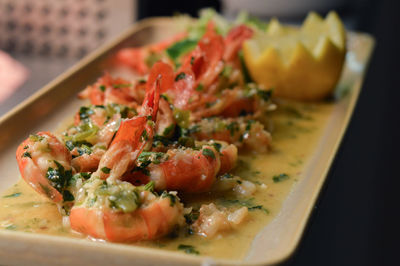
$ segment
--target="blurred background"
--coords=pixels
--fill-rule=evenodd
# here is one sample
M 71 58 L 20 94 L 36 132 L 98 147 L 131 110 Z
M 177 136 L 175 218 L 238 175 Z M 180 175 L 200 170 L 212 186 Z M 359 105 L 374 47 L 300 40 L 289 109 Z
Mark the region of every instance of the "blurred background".
M 284 264 L 291 265 L 395 265 L 398 260 L 396 252 L 400 235 L 398 233 L 399 217 L 398 181 L 400 177 L 397 165 L 400 158 L 398 150 L 399 122 L 398 114 L 399 84 L 399 53 L 400 1 L 394 0 L 246 0 L 200 0 L 196 1 L 174 0 L 165 1 L 137 0 L 0 0 L 0 116 L 70 67 L 85 55 L 122 32 L 136 21 L 150 16 L 168 16 L 178 13 L 187 13 L 195 17 L 200 8 L 212 7 L 228 18 L 233 18 L 242 10 L 247 10 L 250 14 L 267 21 L 274 16 L 285 22 L 300 23 L 309 11 L 314 10 L 324 15 L 331 9 L 336 10 L 344 21 L 347 29 L 367 32 L 375 36 L 377 44 L 355 112 L 345 137 L 301 243 L 294 256 Z

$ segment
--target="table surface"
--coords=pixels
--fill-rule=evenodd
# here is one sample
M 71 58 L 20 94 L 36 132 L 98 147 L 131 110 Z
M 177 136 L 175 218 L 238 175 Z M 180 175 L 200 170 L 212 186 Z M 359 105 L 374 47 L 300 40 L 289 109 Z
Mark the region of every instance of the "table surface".
M 284 265 L 390 265 L 394 262 L 397 237 L 399 202 L 397 181 L 400 177 L 396 166 L 399 162 L 398 142 L 399 130 L 397 125 L 400 121 L 398 116 L 400 74 L 399 59 L 400 40 L 399 35 L 400 17 L 398 13 L 400 1 L 383 0 L 385 1 L 367 1 L 368 5 L 357 10 L 358 24 L 357 29 L 371 33 L 377 38 L 377 44 L 358 103 L 341 147 L 332 167 L 325 185 L 299 247 L 294 255 Z M 17 59 L 30 69 L 31 73 L 30 79 L 6 101 L 0 105 L 0 116 L 71 66 L 77 60 L 71 59 L 48 59 L 16 56 Z

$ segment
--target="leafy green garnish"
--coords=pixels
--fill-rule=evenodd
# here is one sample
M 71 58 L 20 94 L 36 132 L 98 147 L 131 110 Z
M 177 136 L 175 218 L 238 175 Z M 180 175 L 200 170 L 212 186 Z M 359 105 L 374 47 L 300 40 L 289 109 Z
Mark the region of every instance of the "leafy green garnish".
M 185 78 L 186 76 L 187 75 L 183 72 L 181 72 L 176 76 L 175 81 L 178 81 Z
M 284 173 L 281 174 L 273 176 L 273 178 L 272 178 L 274 183 L 282 182 L 283 181 L 289 179 L 289 175 L 288 175 Z
M 273 91 L 273 89 L 265 90 L 258 89 L 257 91 L 257 95 L 262 99 L 265 101 L 269 101 L 271 98 Z
M 101 171 L 106 174 L 109 174 L 111 170 L 111 169 L 107 167 L 103 167 L 102 169 L 101 167 Z
M 202 154 L 213 159 L 215 159 L 215 155 L 213 151 L 211 149 L 205 148 L 202 150 Z
M 189 213 L 184 215 L 186 223 L 190 225 L 191 224 L 192 224 L 198 219 L 200 214 L 199 215 L 199 211 L 193 210 Z
M 143 151 L 139 156 L 137 160 L 140 164 L 140 167 L 145 167 L 149 165 L 150 163 L 159 164 L 160 164 L 162 160 L 167 159 L 168 156 L 165 153 L 161 152 L 149 152 Z
M 178 247 L 178 250 L 181 250 L 188 254 L 200 255 L 199 251 L 196 250 L 194 246 L 182 244 L 181 243 Z
M 170 206 L 174 206 L 176 202 L 176 196 L 167 192 L 168 191 L 163 191 L 163 193 L 161 195 L 162 198 L 169 198 L 170 200 Z
M 89 119 L 90 115 L 94 114 L 94 112 L 90 107 L 82 106 L 79 111 L 79 116 L 81 120 Z
M 107 88 L 103 85 L 100 85 L 99 88 L 103 93 L 106 89 Z
M 75 199 L 71 192 L 68 190 L 64 190 L 63 193 L 63 197 L 64 201 L 74 201 Z
M 15 192 L 17 193 L 13 193 L 8 195 L 3 196 L 3 198 L 13 198 L 18 197 L 23 193 L 19 192 Z
M 34 142 L 41 141 L 45 138 L 44 137 L 36 134 L 31 134 L 29 137 L 30 140 Z
M 31 154 L 28 152 L 24 152 L 22 156 L 23 157 L 28 157 L 32 159 Z
M 190 111 L 188 110 L 181 110 L 177 108 L 174 108 L 173 113 L 174 118 L 178 125 L 182 128 L 188 128 L 188 127 L 190 123 L 189 118 L 190 120 Z
M 95 137 L 99 129 L 99 127 L 98 127 L 92 123 L 87 119 L 86 118 L 86 123 L 83 124 L 76 127 L 77 131 L 79 132 L 75 134 L 70 136 L 64 136 L 65 141 L 71 141 L 75 143 L 78 142 L 82 142 L 86 141 L 86 142 L 90 141 L 93 137 Z
M 203 84 L 199 83 L 195 90 L 198 91 L 203 91 L 204 87 Z
M 54 160 L 55 165 L 56 164 L 57 168 L 55 169 L 56 168 L 49 167 L 46 173 L 46 177 L 50 182 L 50 183 L 54 188 L 60 192 L 64 192 L 63 191 L 68 185 L 69 181 L 72 177 L 72 170 L 65 170 L 65 168 L 58 162 Z
M 213 142 L 212 144 L 217 151 L 220 152 L 222 145 L 221 144 L 217 142 Z
M 198 40 L 199 39 L 192 39 L 188 38 L 183 40 L 182 40 L 175 43 L 168 48 L 166 50 L 167 55 L 174 61 L 175 61 L 183 55 L 196 47 Z
M 219 203 L 224 206 L 225 206 L 237 205 L 247 207 L 249 211 L 257 210 L 261 210 L 262 211 L 266 214 L 269 214 L 269 211 L 261 205 L 256 205 L 253 203 L 254 199 L 255 198 L 250 198 L 245 200 L 239 199 L 227 199 L 223 198 L 219 200 Z
M 176 125 L 172 124 L 171 125 L 165 128 L 163 132 L 163 136 L 167 136 L 171 134 L 170 133 L 174 130 L 175 126 Z
M 12 224 L 6 227 L 4 228 L 7 230 L 14 230 L 18 227 L 17 226 Z

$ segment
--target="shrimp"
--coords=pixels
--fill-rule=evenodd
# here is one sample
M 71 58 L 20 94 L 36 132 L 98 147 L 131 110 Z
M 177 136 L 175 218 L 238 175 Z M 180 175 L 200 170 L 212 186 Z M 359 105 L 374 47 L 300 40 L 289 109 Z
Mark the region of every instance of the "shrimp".
M 86 87 L 83 91 L 78 94 L 78 97 L 82 99 L 89 99 L 93 105 L 120 104 L 128 106 L 133 108 L 137 108 L 142 101 L 144 96 L 144 84 L 140 81 L 135 82 L 137 83 L 132 83 L 128 81 L 121 78 L 113 78 L 107 73 L 98 79 L 96 83 L 90 86 Z
M 156 121 L 159 104 L 160 94 L 160 86 L 164 83 L 164 79 L 162 75 L 158 75 L 156 80 L 153 82 L 148 81 L 146 91 L 146 95 L 141 108 L 139 116 L 122 121 L 113 141 L 110 146 L 110 147 L 100 160 L 99 167 L 95 174 L 101 177 L 102 179 L 113 180 L 119 179 L 124 173 L 133 167 L 137 158 L 146 145 L 151 144 L 154 133 L 154 121 Z M 152 69 L 151 72 L 156 71 Z
M 189 193 L 196 193 L 209 191 L 221 166 L 220 156 L 213 146 L 204 145 L 200 150 L 195 150 L 190 148 L 182 149 L 172 149 L 167 151 L 166 155 L 168 159 L 158 164 L 152 164 L 148 167 L 150 179 L 155 182 L 155 190 L 162 190 L 166 189 L 171 190 L 177 190 Z
M 67 190 L 69 180 L 72 176 L 74 170 L 71 167 L 71 154 L 61 141 L 49 132 L 39 132 L 38 134 L 32 135 L 20 144 L 16 152 L 16 158 L 22 178 L 33 188 L 39 193 L 44 195 L 53 201 L 57 203 L 70 200 L 71 193 Z
M 140 155 L 138 160 L 139 164 L 133 173 L 125 176 L 125 180 L 129 181 L 135 184 L 142 184 L 154 181 L 156 191 L 169 190 L 176 190 L 187 193 L 198 193 L 210 191 L 218 175 L 226 173 L 230 171 L 236 166 L 237 158 L 237 148 L 224 142 L 213 142 L 199 142 L 196 146 L 201 148 L 179 148 L 169 149 L 166 153 L 160 152 L 144 152 Z
M 234 211 L 231 211 L 225 208 L 218 209 L 214 203 L 209 203 L 211 204 L 201 206 L 200 211 L 199 217 L 194 223 L 191 227 L 196 233 L 205 237 L 213 237 L 222 231 L 226 231 L 232 229 L 236 227 L 240 224 L 244 222 L 248 215 L 248 211 L 247 207 L 242 207 Z
M 184 224 L 183 207 L 178 198 L 173 192 L 169 193 L 165 192 L 158 196 L 150 191 L 140 187 L 136 187 L 126 182 L 120 182 L 109 184 L 97 178 L 91 178 L 84 184 L 77 197 L 77 202 L 71 210 L 69 218 L 72 229 L 95 238 L 102 239 L 114 242 L 131 242 L 135 241 L 156 239 L 168 233 L 176 227 Z
M 86 106 L 81 107 L 79 111 L 75 116 L 75 125 L 64 132 L 64 140 L 73 157 L 72 161 L 72 165 L 77 171 L 91 172 L 95 171 L 98 167 L 99 162 L 109 145 L 120 124 L 120 120 L 123 118 L 130 118 L 137 114 L 135 110 L 126 106 L 114 104 L 110 104 L 105 106 L 99 105 L 86 107 Z
M 143 102 L 140 115 L 136 117 L 122 121 L 115 137 L 109 148 L 100 161 L 99 168 L 78 192 L 76 204 L 71 210 L 70 219 L 71 229 L 98 238 L 116 242 L 135 241 L 158 238 L 171 231 L 175 226 L 183 224 L 183 206 L 173 192 L 166 192 L 158 196 L 145 189 L 138 188 L 129 183 L 120 180 L 123 174 L 129 170 L 152 137 L 154 128 L 154 120 L 156 122 L 160 95 L 158 91 L 163 80 L 160 74 L 153 84 L 149 83 L 147 88 L 146 96 Z
M 224 40 L 225 47 L 224 51 L 223 58 L 226 62 L 231 62 L 236 60 L 238 55 L 239 50 L 242 48 L 242 45 L 245 40 L 249 39 L 253 36 L 253 32 L 254 33 L 252 29 L 244 25 L 238 25 L 230 30 Z
M 265 130 L 263 125 L 260 122 L 253 120 L 240 117 L 238 118 L 230 118 L 226 119 L 214 118 L 210 118 L 204 119 L 199 122 L 192 125 L 192 136 L 197 139 L 202 140 L 207 140 L 212 139 L 225 141 L 234 145 L 240 148 L 248 149 L 257 152 L 262 153 L 266 153 L 271 142 L 271 134 Z
M 161 42 L 137 48 L 126 48 L 119 50 L 115 56 L 115 64 L 125 65 L 136 72 L 141 75 L 145 75 L 149 72 L 152 66 L 152 62 L 156 59 L 161 59 L 162 55 L 161 52 L 166 49 L 174 43 L 181 40 L 186 37 L 187 33 L 183 32 Z

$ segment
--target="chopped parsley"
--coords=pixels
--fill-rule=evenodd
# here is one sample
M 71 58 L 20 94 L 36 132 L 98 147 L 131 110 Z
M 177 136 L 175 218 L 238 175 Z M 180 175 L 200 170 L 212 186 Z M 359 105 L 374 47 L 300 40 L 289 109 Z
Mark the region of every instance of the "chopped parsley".
M 10 225 L 4 228 L 7 230 L 14 230 L 18 227 L 17 226 L 12 224 L 13 225 Z
M 87 120 L 90 116 L 90 115 L 94 114 L 94 112 L 90 107 L 82 106 L 79 111 L 79 116 L 81 120 Z
M 196 39 L 188 38 L 186 39 L 185 39 L 175 43 L 166 49 L 166 52 L 169 57 L 174 61 L 176 61 L 179 57 L 193 49 L 197 44 L 198 40 Z M 194 61 L 194 57 L 192 57 L 190 63 L 193 64 L 192 61 Z
M 213 151 L 211 149 L 205 148 L 202 150 L 202 154 L 213 159 L 215 159 L 215 155 Z
M 230 179 L 234 177 L 233 175 L 229 173 L 227 173 L 223 174 L 221 177 L 220 175 L 220 179 Z
M 103 93 L 106 89 L 107 88 L 103 85 L 100 85 L 99 88 Z
M 264 212 L 265 214 L 269 214 L 269 210 L 264 207 L 261 205 L 257 205 L 253 203 L 254 199 L 255 198 L 250 198 L 245 200 L 237 199 L 227 199 L 223 198 L 219 200 L 219 203 L 224 206 L 228 206 L 237 205 L 247 207 L 249 211 L 260 210 Z
M 161 198 L 169 198 L 170 200 L 170 206 L 174 206 L 176 202 L 176 196 L 167 192 L 168 191 L 163 191 L 162 195 L 161 193 Z
M 15 192 L 17 193 L 13 193 L 8 195 L 3 196 L 3 198 L 13 198 L 18 197 L 23 193 L 19 192 Z
M 101 167 L 101 171 L 106 174 L 109 174 L 111 170 L 111 169 L 107 167 L 103 167 L 102 169 Z
M 149 152 L 143 151 L 139 156 L 137 160 L 140 164 L 140 168 L 147 167 L 150 163 L 159 164 L 165 159 L 168 157 L 165 153 L 161 152 Z
M 166 136 L 167 136 L 174 130 L 175 126 L 176 125 L 172 124 L 171 125 L 165 128 L 163 132 L 163 135 Z
M 31 134 L 29 137 L 30 140 L 34 142 L 41 141 L 45 138 L 44 137 L 36 134 Z
M 149 137 L 147 131 L 145 130 L 144 129 L 141 136 L 142 140 L 143 141 L 147 141 Z
M 220 152 L 222 145 L 220 143 L 214 142 L 212 144 L 215 149 L 219 152 Z
M 31 154 L 28 152 L 24 152 L 22 156 L 23 157 L 28 157 L 32 159 Z
M 257 95 L 262 99 L 265 101 L 269 101 L 272 95 L 273 89 L 265 90 L 258 89 L 257 91 Z
M 201 83 L 199 83 L 195 90 L 198 91 L 203 91 L 204 87 L 205 86 Z
M 64 201 L 74 201 L 75 198 L 74 197 L 70 191 L 68 190 L 64 190 L 63 193 L 63 197 Z
M 283 181 L 289 179 L 289 175 L 288 175 L 284 173 L 281 174 L 273 176 L 273 178 L 272 178 L 274 183 L 282 182 Z
M 178 81 L 185 78 L 186 76 L 187 75 L 183 72 L 181 72 L 176 76 L 175 81 Z
M 186 224 L 190 225 L 194 223 L 199 217 L 200 214 L 198 210 L 196 211 L 197 210 L 193 210 L 189 213 L 184 215 L 186 223 Z
M 188 254 L 200 255 L 199 251 L 196 250 L 194 246 L 182 244 L 181 243 L 178 247 L 178 250 L 181 250 Z

